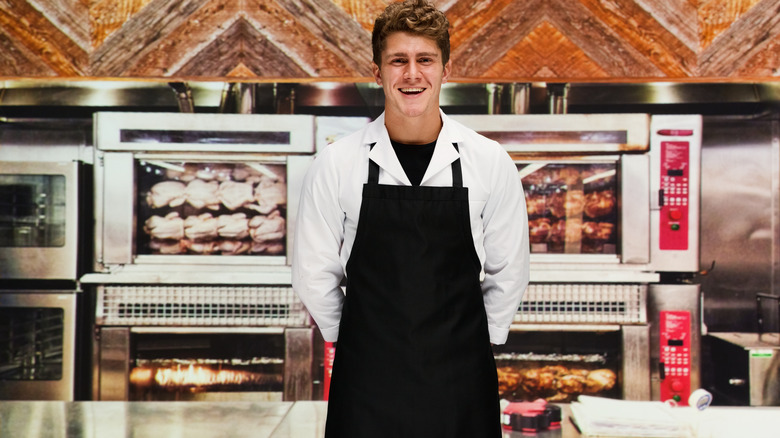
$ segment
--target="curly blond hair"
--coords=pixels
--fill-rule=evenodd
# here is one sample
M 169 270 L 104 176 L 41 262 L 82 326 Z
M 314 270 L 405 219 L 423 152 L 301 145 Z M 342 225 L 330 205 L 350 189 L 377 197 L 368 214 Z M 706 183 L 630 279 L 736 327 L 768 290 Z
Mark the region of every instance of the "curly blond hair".
M 442 61 L 444 65 L 448 62 L 450 55 L 449 22 L 444 13 L 439 10 L 432 4 L 426 0 L 407 0 L 402 2 L 393 3 L 387 6 L 383 13 L 376 18 L 372 34 L 373 61 L 376 65 L 381 65 L 381 54 L 386 46 L 386 40 L 389 35 L 396 32 L 404 32 L 429 38 L 435 41 L 442 53 Z

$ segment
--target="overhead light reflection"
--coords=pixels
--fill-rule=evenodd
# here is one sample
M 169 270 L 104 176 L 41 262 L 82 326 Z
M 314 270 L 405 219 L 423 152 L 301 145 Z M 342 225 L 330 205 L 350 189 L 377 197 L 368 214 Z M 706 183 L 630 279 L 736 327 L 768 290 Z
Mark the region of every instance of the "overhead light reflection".
M 526 166 L 522 169 L 519 170 L 519 175 L 521 179 L 522 179 L 531 174 L 541 169 L 546 166 L 546 163 L 531 163 Z
M 595 181 L 606 178 L 616 175 L 616 171 L 617 170 L 614 169 L 595 174 L 589 177 L 583 179 L 583 184 L 588 184 L 594 181 Z

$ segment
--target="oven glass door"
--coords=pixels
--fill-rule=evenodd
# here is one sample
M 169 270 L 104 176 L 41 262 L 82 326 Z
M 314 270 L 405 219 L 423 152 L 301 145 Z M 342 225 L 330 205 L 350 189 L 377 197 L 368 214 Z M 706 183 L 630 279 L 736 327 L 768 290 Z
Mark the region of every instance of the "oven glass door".
M 78 190 L 77 185 L 78 163 L 71 162 L 34 163 L 30 162 L 10 163 L 0 163 L 0 279 L 76 279 L 78 275 L 78 244 L 77 240 L 78 226 Z
M 3 352 L 0 356 L 0 380 L 58 380 L 62 378 L 63 358 L 63 336 L 64 310 L 56 308 L 0 308 L 0 344 Z
M 135 248 L 138 256 L 155 255 L 226 256 L 258 255 L 274 257 L 286 255 L 287 225 L 287 169 L 284 161 L 260 160 L 244 162 L 137 159 L 135 163 L 135 172 L 137 179 L 137 197 L 136 201 L 137 223 Z
M 174 154 L 103 152 L 96 168 L 96 209 L 97 213 L 96 271 L 109 271 L 118 266 L 125 272 L 194 272 L 202 267 L 208 272 L 255 272 L 254 267 L 266 266 L 272 269 L 289 265 L 292 233 L 301 181 L 311 161 L 311 156 L 293 156 L 258 154 Z
M 61 247 L 65 244 L 66 202 L 66 179 L 64 175 L 32 175 L 6 174 L 0 176 L 0 247 Z
M 285 344 L 284 336 L 271 334 L 206 334 L 158 333 L 134 334 L 131 339 L 131 360 L 129 397 L 131 401 L 196 400 L 283 400 Z
M 616 161 L 606 159 L 597 161 L 518 161 L 517 166 L 523 183 L 527 205 L 531 250 L 532 254 L 603 254 L 615 256 L 619 252 L 618 241 L 619 226 L 617 200 L 619 193 Z
M 36 293 L 31 290 L 23 293 L 0 293 L 0 400 L 72 400 L 74 396 L 75 326 L 75 293 Z
M 500 397 L 509 401 L 533 401 L 541 398 L 551 402 L 574 402 L 580 394 L 618 398 L 622 397 L 621 384 L 621 340 L 619 331 L 595 332 L 578 331 L 574 332 L 511 331 L 505 345 L 493 347 L 498 372 Z

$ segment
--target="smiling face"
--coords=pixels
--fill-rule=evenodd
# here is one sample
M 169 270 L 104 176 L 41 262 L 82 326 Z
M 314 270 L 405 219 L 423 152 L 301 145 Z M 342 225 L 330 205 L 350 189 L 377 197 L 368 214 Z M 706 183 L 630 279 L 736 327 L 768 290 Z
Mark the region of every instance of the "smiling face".
M 384 88 L 386 121 L 410 121 L 414 119 L 426 122 L 439 123 L 439 97 L 442 84 L 447 82 L 451 69 L 451 61 L 443 65 L 441 51 L 433 39 L 404 32 L 397 32 L 388 36 L 381 57 L 381 65 L 372 65 L 376 82 Z

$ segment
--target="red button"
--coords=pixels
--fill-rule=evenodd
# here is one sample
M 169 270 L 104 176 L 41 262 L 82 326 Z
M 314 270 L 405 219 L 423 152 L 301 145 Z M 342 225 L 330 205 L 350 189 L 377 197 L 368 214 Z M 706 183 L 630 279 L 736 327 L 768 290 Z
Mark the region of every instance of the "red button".
M 670 219 L 675 220 L 679 220 L 682 218 L 683 214 L 681 210 L 677 209 L 670 209 L 669 211 L 669 215 Z
M 673 382 L 672 380 L 671 386 L 672 390 L 676 392 L 683 391 L 681 390 L 685 387 L 684 386 L 681 381 L 675 380 Z

